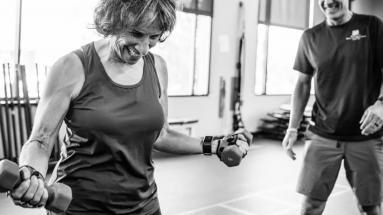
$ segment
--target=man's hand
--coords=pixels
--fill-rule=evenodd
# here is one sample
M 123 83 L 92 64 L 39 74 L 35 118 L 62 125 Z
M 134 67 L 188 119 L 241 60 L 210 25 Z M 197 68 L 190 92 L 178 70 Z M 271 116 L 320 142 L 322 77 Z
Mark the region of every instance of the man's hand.
M 286 133 L 284 138 L 282 144 L 283 149 L 289 157 L 293 160 L 297 159 L 296 158 L 296 155 L 294 151 L 293 150 L 293 146 L 297 141 L 298 133 L 297 129 L 294 129 L 290 128 L 286 130 Z
M 383 105 L 381 101 L 376 101 L 375 103 L 366 109 L 360 121 L 361 127 L 360 125 L 361 133 L 364 135 L 369 135 L 374 133 L 378 131 L 382 128 L 383 122 Z

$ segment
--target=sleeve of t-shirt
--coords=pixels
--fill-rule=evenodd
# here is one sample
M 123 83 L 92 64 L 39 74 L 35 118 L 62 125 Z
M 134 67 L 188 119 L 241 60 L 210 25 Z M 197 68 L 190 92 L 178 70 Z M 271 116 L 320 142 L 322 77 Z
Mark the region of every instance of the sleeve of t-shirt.
M 300 40 L 296 56 L 294 64 L 293 69 L 300 72 L 311 75 L 315 72 L 314 71 L 313 67 L 308 58 L 308 34 L 306 30 L 302 35 Z
M 376 26 L 375 24 L 376 35 L 375 39 L 376 43 L 377 59 L 377 61 L 379 64 L 380 68 L 382 68 L 383 70 L 383 22 L 379 18 L 375 17 L 376 21 Z

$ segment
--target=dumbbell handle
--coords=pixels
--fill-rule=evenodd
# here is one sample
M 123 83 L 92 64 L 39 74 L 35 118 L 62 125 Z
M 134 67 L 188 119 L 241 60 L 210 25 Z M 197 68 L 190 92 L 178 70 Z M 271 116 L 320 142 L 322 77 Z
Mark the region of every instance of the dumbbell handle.
M 66 211 L 72 199 L 72 192 L 69 186 L 65 185 L 61 183 L 56 183 L 50 186 L 45 186 L 48 192 L 48 199 L 45 208 L 48 210 L 58 213 Z M 0 192 L 6 192 L 12 190 L 21 183 L 21 179 L 19 171 L 19 168 L 17 164 L 8 160 L 2 160 L 0 163 Z

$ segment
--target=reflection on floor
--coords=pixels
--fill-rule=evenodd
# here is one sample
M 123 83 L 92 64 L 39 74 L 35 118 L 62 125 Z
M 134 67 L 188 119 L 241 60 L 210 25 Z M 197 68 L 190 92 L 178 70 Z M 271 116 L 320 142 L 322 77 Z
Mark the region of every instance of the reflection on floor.
M 257 140 L 246 158 L 239 167 L 228 168 L 214 156 L 193 155 L 189 156 L 176 156 L 155 152 L 154 159 L 156 170 L 155 175 L 158 186 L 160 203 L 164 215 L 298 215 L 302 196 L 294 191 L 303 151 L 303 144 L 295 147 L 298 159 L 294 161 L 290 160 L 282 151 L 279 142 L 267 140 Z M 355 199 L 349 187 L 342 169 L 339 175 L 336 185 L 326 207 L 324 215 L 358 215 Z M 13 206 L 12 202 L 3 195 L 0 195 L 0 209 L 2 215 L 24 214 L 29 215 L 40 215 L 44 214 L 43 210 L 37 209 L 23 209 Z

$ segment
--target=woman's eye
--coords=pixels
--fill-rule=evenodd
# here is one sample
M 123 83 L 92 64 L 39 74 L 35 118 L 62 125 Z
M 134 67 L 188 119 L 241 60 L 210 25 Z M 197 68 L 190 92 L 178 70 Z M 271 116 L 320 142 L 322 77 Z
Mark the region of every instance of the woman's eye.
M 152 40 L 157 39 L 161 36 L 158 34 L 156 35 L 152 35 L 151 34 L 150 39 L 154 39 Z
M 138 31 L 133 31 L 129 33 L 132 35 L 130 36 L 132 36 L 139 39 L 143 38 L 147 36 L 150 38 L 148 39 L 154 40 L 158 39 L 161 35 L 162 34 L 157 34 L 151 35 L 145 34 Z
M 138 38 L 140 38 L 144 37 L 144 34 L 140 32 L 131 32 L 132 36 Z

